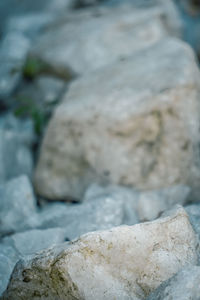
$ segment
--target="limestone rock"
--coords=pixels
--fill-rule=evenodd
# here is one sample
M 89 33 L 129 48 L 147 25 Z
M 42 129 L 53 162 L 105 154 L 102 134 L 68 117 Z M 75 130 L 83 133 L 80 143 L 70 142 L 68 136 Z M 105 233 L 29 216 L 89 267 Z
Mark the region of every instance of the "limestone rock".
M 189 205 L 185 207 L 185 209 L 187 213 L 189 216 L 190 221 L 195 231 L 199 236 L 200 238 L 200 205 L 198 204 L 191 204 L 193 205 Z
M 196 251 L 197 243 L 196 237 L 190 224 L 187 216 L 184 210 L 181 208 L 170 216 L 152 222 L 140 224 L 133 226 L 127 226 L 117 227 L 107 231 L 102 231 L 88 234 L 73 242 L 45 250 L 34 257 L 28 257 L 18 263 L 15 268 L 6 292 L 4 294 L 2 299 L 6 300 L 8 299 L 25 300 L 29 295 L 29 299 L 52 299 L 56 300 L 85 299 L 89 300 L 98 299 L 136 300 L 144 299 L 164 281 L 168 279 L 180 270 L 184 265 L 195 265 L 197 261 L 197 255 Z
M 185 268 L 179 272 L 167 281 L 160 285 L 157 290 L 150 295 L 147 299 L 148 300 L 161 300 L 159 299 L 166 300 L 179 300 L 177 299 L 186 300 L 190 299 L 193 300 L 199 300 L 200 290 L 200 267 L 198 266 L 190 266 L 192 267 Z
M 92 182 L 116 184 L 135 187 L 141 189 L 149 189 L 162 188 L 177 184 L 185 184 L 192 187 L 194 192 L 199 185 L 199 108 L 199 96 L 200 76 L 192 50 L 184 43 L 175 39 L 165 39 L 147 50 L 142 51 L 126 60 L 108 66 L 74 81 L 71 85 L 68 92 L 56 110 L 44 138 L 35 175 L 35 185 L 38 193 L 50 199 L 64 199 L 68 197 L 81 198 L 86 189 Z
M 111 9 L 101 8 L 84 12 L 80 12 L 72 14 L 58 24 L 52 25 L 48 31 L 41 35 L 35 45 L 31 50 L 31 55 L 44 61 L 56 69 L 60 68 L 73 71 L 78 74 L 84 74 L 121 59 L 122 60 L 127 56 L 132 55 L 134 52 L 139 51 L 152 45 L 160 39 L 168 35 L 166 27 L 163 20 L 163 11 L 157 8 L 141 9 L 136 9 L 124 7 L 119 9 L 115 8 Z
M 27 227 L 31 227 L 29 219 L 33 214 L 36 214 L 36 202 L 33 193 L 32 187 L 27 177 L 28 176 L 22 176 L 18 177 L 9 181 L 5 184 L 0 185 L 0 225 L 1 223 L 0 230 L 0 236 L 3 235 L 8 234 L 25 229 Z

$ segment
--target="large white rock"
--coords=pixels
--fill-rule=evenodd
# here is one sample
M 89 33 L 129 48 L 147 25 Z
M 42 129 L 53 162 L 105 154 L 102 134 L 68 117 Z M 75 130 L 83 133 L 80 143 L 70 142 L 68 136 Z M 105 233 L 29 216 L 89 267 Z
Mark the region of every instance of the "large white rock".
M 61 105 L 57 108 L 48 128 L 41 150 L 35 176 L 35 182 L 37 190 L 40 194 L 52 199 L 72 197 L 80 198 L 91 182 L 107 182 L 135 187 L 142 189 L 160 188 L 180 183 L 195 187 L 199 187 L 199 171 L 200 167 L 199 154 L 199 94 L 200 78 L 194 55 L 191 49 L 184 43 L 175 39 L 165 39 L 150 48 L 139 53 L 126 60 L 110 65 L 73 82 Z
M 197 255 L 196 250 L 197 244 L 197 240 L 186 214 L 182 208 L 180 208 L 170 216 L 152 222 L 140 224 L 131 227 L 127 226 L 117 227 L 110 230 L 86 234 L 79 239 L 68 244 L 64 244 L 58 247 L 45 250 L 34 257 L 27 258 L 17 264 L 13 273 L 7 290 L 2 299 L 7 300 L 7 299 L 26 300 L 28 295 L 29 299 L 47 299 L 57 300 L 84 299 L 91 300 L 95 299 L 124 300 L 135 300 L 144 299 L 164 281 L 168 279 L 186 265 L 195 265 L 197 262 Z
M 65 20 L 61 20 L 60 24 L 52 25 L 49 30 L 39 37 L 39 39 L 31 50 L 31 55 L 41 59 L 53 67 L 60 68 L 72 69 L 76 74 L 81 74 L 89 72 L 132 54 L 137 51 L 141 50 L 150 46 L 162 38 L 169 35 L 165 25 L 165 10 L 161 7 L 153 7 L 145 9 L 137 9 L 133 7 L 126 6 L 119 9 L 115 8 L 109 9 L 103 8 L 70 14 Z

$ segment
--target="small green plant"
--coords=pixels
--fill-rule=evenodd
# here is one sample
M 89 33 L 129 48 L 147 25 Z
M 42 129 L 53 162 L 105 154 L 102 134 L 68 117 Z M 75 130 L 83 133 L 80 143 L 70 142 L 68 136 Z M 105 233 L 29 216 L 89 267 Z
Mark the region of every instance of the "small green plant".
M 39 60 L 35 58 L 28 57 L 25 64 L 23 68 L 23 74 L 25 78 L 30 79 L 32 80 L 43 72 L 45 68 L 45 64 Z

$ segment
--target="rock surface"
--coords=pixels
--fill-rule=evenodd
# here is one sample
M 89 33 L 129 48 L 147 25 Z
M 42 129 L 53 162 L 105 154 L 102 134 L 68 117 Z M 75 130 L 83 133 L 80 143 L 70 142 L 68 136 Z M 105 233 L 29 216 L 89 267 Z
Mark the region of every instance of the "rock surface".
M 52 248 L 45 250 L 33 257 L 26 258 L 17 264 L 12 275 L 7 291 L 3 295 L 2 299 L 16 299 L 25 300 L 29 294 L 29 299 L 78 299 L 85 299 L 89 300 L 98 299 L 135 299 L 144 299 L 164 281 L 168 279 L 180 270 L 184 265 L 195 265 L 197 261 L 196 247 L 198 242 L 184 210 L 181 207 L 170 216 L 152 222 L 135 225 L 131 227 L 127 226 L 117 227 L 107 231 L 102 231 L 85 235 L 78 240 Z
M 185 268 L 179 272 L 167 281 L 163 283 L 160 287 L 147 298 L 147 300 L 185 300 L 191 299 L 192 300 L 199 300 L 200 292 L 200 267 L 198 266 L 193 266 L 191 267 Z
M 177 204 L 184 205 L 190 192 L 190 188 L 186 186 L 180 185 L 176 185 L 178 186 L 174 186 L 167 188 L 163 189 L 144 192 L 141 192 L 138 199 L 137 210 L 140 221 L 148 221 L 153 220 L 160 216 L 161 213 L 169 209 L 175 205 Z
M 187 212 L 189 216 L 190 220 L 191 223 L 195 231 L 199 236 L 200 238 L 200 205 L 198 204 L 191 204 L 193 205 L 189 205 L 185 207 L 185 209 Z
M 152 45 L 160 39 L 168 35 L 163 19 L 163 11 L 156 8 L 142 9 L 134 9 L 129 7 L 120 9 L 114 8 L 112 10 L 104 8 L 75 13 L 67 17 L 66 20 L 61 20 L 60 25 L 53 26 L 42 35 L 31 50 L 31 55 L 40 59 L 55 68 L 64 68 L 69 69 L 78 74 L 84 74 L 121 59 L 123 60 L 126 56 L 132 55 L 134 52 L 139 51 Z
M 33 165 L 33 157 L 31 148 L 34 141 L 34 137 L 33 124 L 31 120 L 19 120 L 11 114 L 6 114 L 0 116 L 0 183 L 6 182 L 6 181 L 18 176 L 25 174 L 31 177 Z
M 23 230 L 28 227 L 34 226 L 34 224 L 30 224 L 30 220 L 29 219 L 32 215 L 36 213 L 36 202 L 33 194 L 33 190 L 27 177 L 28 176 L 21 176 L 11 180 L 6 183 L 7 184 L 0 185 L 0 225 L 1 223 L 0 230 L 0 236 L 3 235 L 12 233 L 18 231 Z
M 198 148 L 199 138 L 199 92 L 200 76 L 193 53 L 187 45 L 175 39 L 165 39 L 148 49 L 141 52 L 126 60 L 108 66 L 73 82 L 61 105 L 57 108 L 48 128 L 41 150 L 40 156 L 35 175 L 35 185 L 38 193 L 50 199 L 64 199 L 68 197 L 81 198 L 86 189 L 91 182 L 107 182 L 145 189 L 161 188 L 176 184 L 185 184 L 191 186 L 194 192 L 199 185 L 199 152 Z

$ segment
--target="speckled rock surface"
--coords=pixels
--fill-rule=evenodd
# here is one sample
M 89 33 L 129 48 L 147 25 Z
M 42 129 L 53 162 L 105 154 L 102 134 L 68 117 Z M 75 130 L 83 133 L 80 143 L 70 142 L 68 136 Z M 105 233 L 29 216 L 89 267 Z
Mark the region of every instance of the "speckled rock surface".
M 2 299 L 6 300 L 9 299 L 24 300 L 28 297 L 35 300 L 40 298 L 56 300 L 85 299 L 89 300 L 98 299 L 120 300 L 127 299 L 137 300 L 144 299 L 164 281 L 168 279 L 176 273 L 185 265 L 195 265 L 197 262 L 197 255 L 196 250 L 198 241 L 186 214 L 181 207 L 169 216 L 152 222 L 140 224 L 133 226 L 127 226 L 117 227 L 107 231 L 102 231 L 94 233 L 90 233 L 73 242 L 45 250 L 33 257 L 29 257 L 19 262 L 16 266 L 13 273 L 7 290 L 4 294 Z

